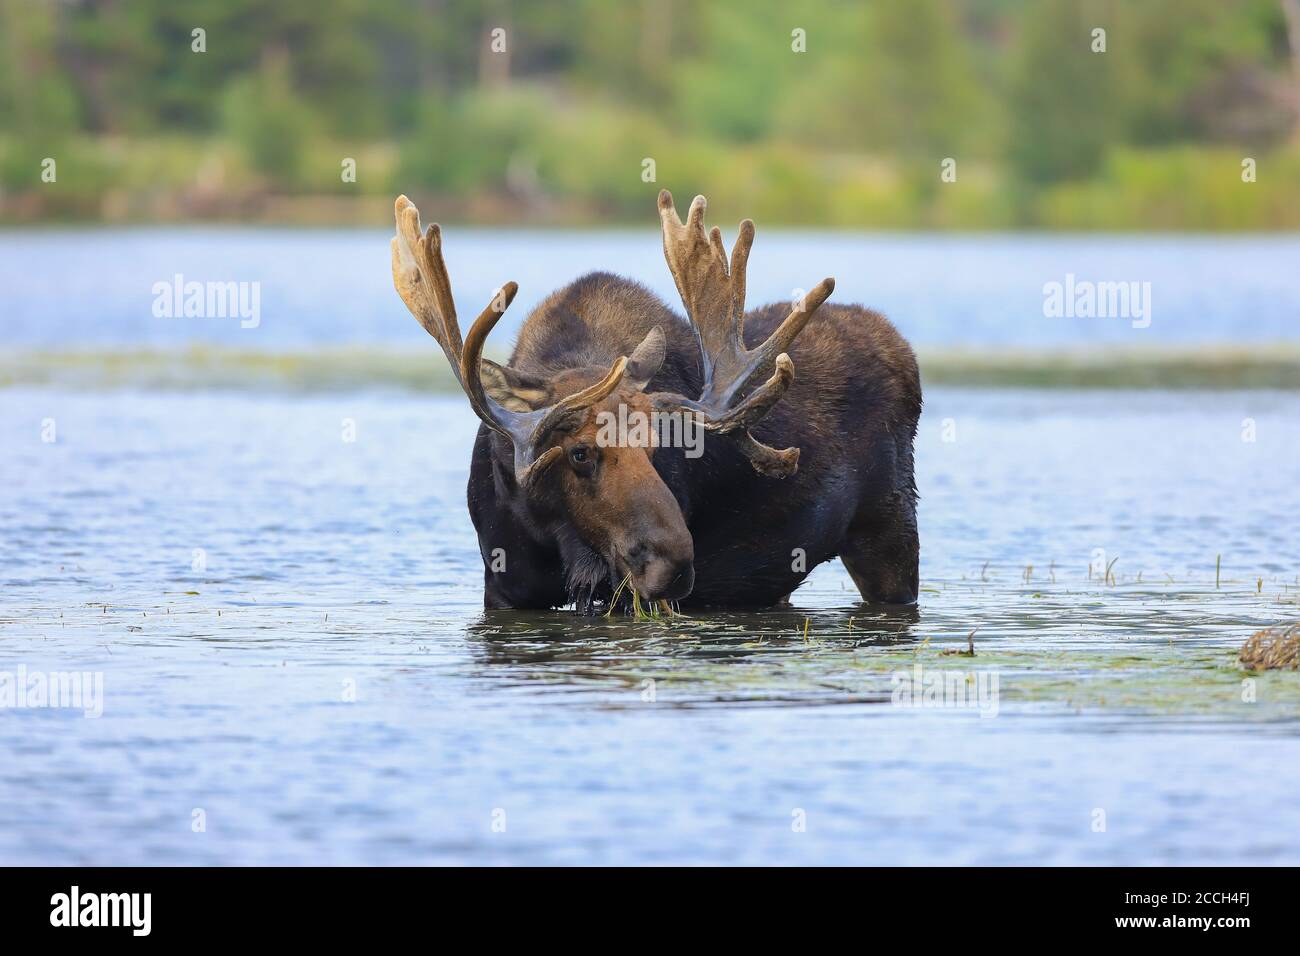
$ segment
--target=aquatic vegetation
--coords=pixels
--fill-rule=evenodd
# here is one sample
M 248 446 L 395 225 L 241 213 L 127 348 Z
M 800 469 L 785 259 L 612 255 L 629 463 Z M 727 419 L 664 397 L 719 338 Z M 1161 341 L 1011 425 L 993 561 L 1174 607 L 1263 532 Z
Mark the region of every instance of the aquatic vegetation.
M 321 394 L 377 387 L 414 393 L 454 393 L 459 387 L 448 369 L 408 350 L 385 346 L 342 345 L 271 352 L 204 343 L 175 349 L 140 347 L 25 350 L 0 349 L 0 385 L 61 385 L 84 389 L 253 390 L 292 394 Z M 1300 388 L 1300 350 L 1290 344 L 1150 348 L 1139 350 L 1102 350 L 1084 354 L 1064 349 L 1031 350 L 918 348 L 925 387 L 947 385 L 1057 389 L 1158 388 L 1185 389 Z
M 976 631 L 972 630 L 967 638 L 968 642 L 967 649 L 963 650 L 952 648 L 942 650 L 940 655 L 947 656 L 957 656 L 976 657 L 973 638 Z
M 639 594 L 631 585 L 631 575 L 629 574 L 622 579 L 611 597 L 605 618 L 611 618 L 616 608 L 620 607 L 620 600 L 625 594 L 629 595 L 625 605 L 630 601 L 630 607 L 634 620 L 640 621 L 678 618 L 687 616 L 675 609 L 669 601 L 662 599 L 643 605 Z

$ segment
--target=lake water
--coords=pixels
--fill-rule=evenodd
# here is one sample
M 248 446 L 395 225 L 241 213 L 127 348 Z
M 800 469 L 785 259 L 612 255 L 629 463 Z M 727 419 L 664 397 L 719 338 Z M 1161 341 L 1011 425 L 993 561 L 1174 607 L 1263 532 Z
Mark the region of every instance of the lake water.
M 748 273 L 749 305 L 788 300 L 830 274 L 838 281 L 833 301 L 866 303 L 892 317 L 912 343 L 925 347 L 1161 346 L 1300 341 L 1300 236 L 983 236 L 870 235 L 765 231 L 760 225 Z M 0 231 L 3 345 L 84 349 L 179 345 L 199 341 L 247 349 L 293 350 L 328 345 L 430 345 L 426 335 L 407 313 L 391 287 L 387 230 L 322 230 L 184 229 Z M 470 321 L 507 279 L 519 282 L 520 293 L 494 333 L 494 344 L 504 348 L 531 307 L 564 283 L 599 268 L 640 280 L 676 307 L 678 297 L 664 262 L 656 223 L 644 230 L 606 233 L 548 233 L 447 228 L 444 248 L 464 322 Z M 159 319 L 153 315 L 154 285 L 180 276 L 186 281 L 259 282 L 262 315 L 255 329 L 230 319 Z M 1135 329 L 1131 320 L 1045 317 L 1043 286 L 1071 275 L 1082 281 L 1150 283 L 1151 324 Z
M 463 497 L 475 420 L 460 398 L 370 387 L 327 391 L 83 389 L 64 386 L 0 388 L 0 673 L 103 675 L 102 717 L 42 706 L 0 707 L 0 863 L 1299 863 L 1300 674 L 1242 672 L 1235 651 L 1255 628 L 1300 618 L 1300 537 L 1296 529 L 1300 394 L 1283 392 L 929 390 L 917 448 L 924 593 L 915 612 L 864 608 L 838 562 L 819 567 L 788 610 L 644 621 L 482 611 L 481 565 Z M 265 349 L 409 340 L 443 361 L 395 299 L 370 235 L 230 232 L 104 234 L 96 255 L 102 288 L 47 256 L 53 233 L 0 239 L 4 343 L 9 347 L 177 345 L 208 336 Z M 860 293 L 879 283 L 901 328 L 916 340 L 1085 342 L 1109 334 L 1169 336 L 1170 342 L 1295 339 L 1295 240 L 936 240 L 838 237 L 829 251 L 885 263 Z M 1041 273 L 1115 270 L 1118 278 L 1190 260 L 1197 282 L 1218 283 L 1199 309 L 1188 276 L 1178 288 L 1187 307 L 1143 331 L 1041 318 Z M 177 271 L 198 277 L 256 279 L 296 293 L 274 305 L 257 331 L 152 318 L 148 285 Z M 622 237 L 550 243 L 543 259 L 583 272 L 587 259 L 641 276 Z M 537 289 L 549 287 L 521 244 L 492 254 L 483 234 L 467 289 L 534 271 Z M 940 698 L 900 696 L 936 673 L 955 678 Z M 939 289 L 933 249 L 947 245 L 961 268 Z M 999 302 L 1039 313 L 1016 329 L 995 322 Z M 961 317 L 943 304 L 975 287 L 989 293 Z M 292 276 L 305 244 L 316 252 L 314 270 Z M 930 315 L 910 316 L 905 302 L 930 303 Z

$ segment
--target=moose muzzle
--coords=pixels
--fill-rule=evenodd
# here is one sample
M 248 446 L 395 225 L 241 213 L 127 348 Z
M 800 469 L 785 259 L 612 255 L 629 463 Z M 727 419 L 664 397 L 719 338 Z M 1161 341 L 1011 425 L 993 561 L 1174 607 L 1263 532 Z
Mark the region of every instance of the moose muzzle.
M 676 500 L 665 485 L 644 489 L 639 503 L 637 520 L 633 522 L 622 542 L 615 542 L 616 564 L 620 572 L 631 575 L 631 583 L 640 596 L 649 600 L 680 600 L 690 593 L 694 585 L 694 557 L 693 540 Z

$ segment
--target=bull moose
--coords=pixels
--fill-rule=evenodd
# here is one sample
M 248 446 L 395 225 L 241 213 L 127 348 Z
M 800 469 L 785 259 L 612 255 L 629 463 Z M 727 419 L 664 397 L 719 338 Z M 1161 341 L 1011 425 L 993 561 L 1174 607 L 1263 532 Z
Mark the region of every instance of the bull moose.
M 640 598 L 699 606 L 770 606 L 787 599 L 817 564 L 840 556 L 865 601 L 913 604 L 918 596 L 918 541 L 913 446 L 922 400 L 917 362 L 909 345 L 884 316 L 857 305 L 824 304 L 835 283 L 827 277 L 792 306 L 773 304 L 745 313 L 746 272 L 755 226 L 744 220 L 729 260 L 719 230 L 704 227 L 705 198 L 696 197 L 683 224 L 666 189 L 658 200 L 665 256 L 686 311 L 686 322 L 643 285 L 596 271 L 551 294 L 527 316 L 508 366 L 482 358 L 485 341 L 517 291 L 507 282 L 462 339 L 437 223 L 422 234 L 418 210 L 404 195 L 396 200 L 392 263 L 395 288 L 413 315 L 440 344 L 480 424 L 471 459 L 467 501 L 485 565 L 486 608 L 576 608 L 587 613 L 614 600 L 620 583 L 629 583 Z M 612 442 L 601 424 L 630 412 L 648 418 L 679 415 L 707 435 L 696 458 L 662 442 Z

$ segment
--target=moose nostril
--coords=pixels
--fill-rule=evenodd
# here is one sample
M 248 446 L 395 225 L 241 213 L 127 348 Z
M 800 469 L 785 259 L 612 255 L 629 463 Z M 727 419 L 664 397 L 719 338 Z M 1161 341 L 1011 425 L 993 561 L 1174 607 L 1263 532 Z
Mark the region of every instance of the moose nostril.
M 665 588 L 665 596 L 670 599 L 676 599 L 687 596 L 693 588 L 694 578 L 693 562 L 684 562 L 677 565 L 673 574 Z

